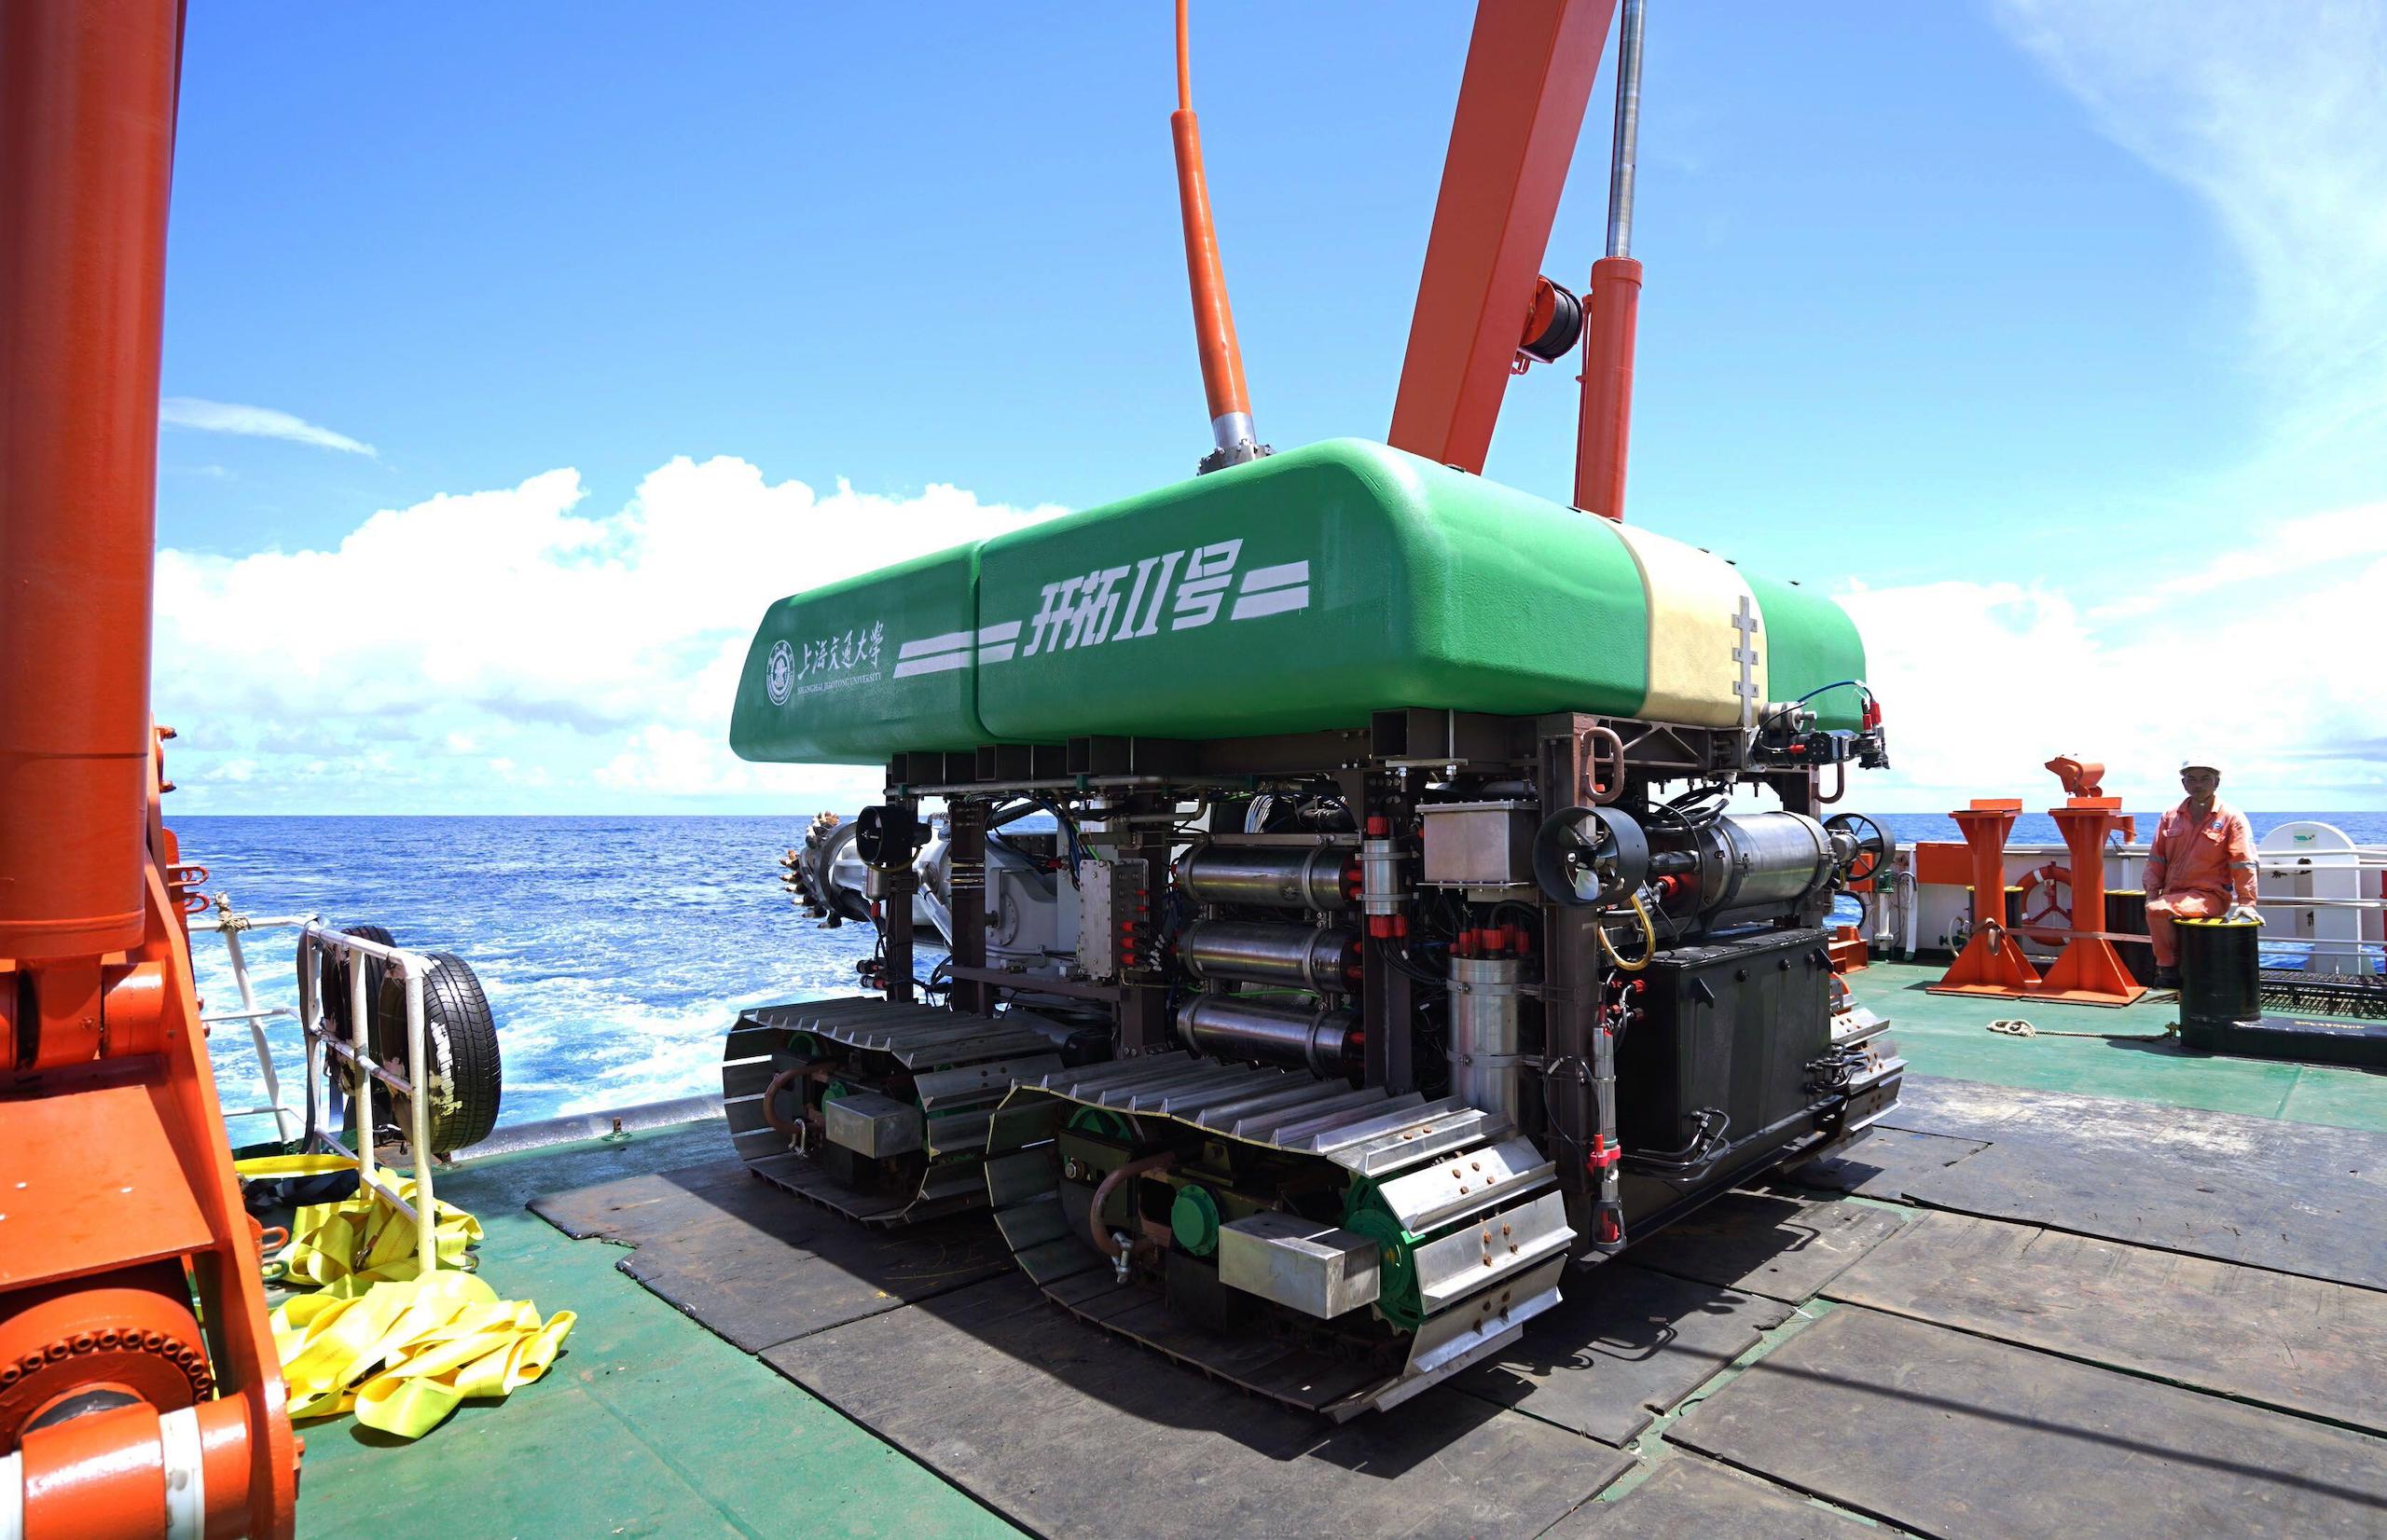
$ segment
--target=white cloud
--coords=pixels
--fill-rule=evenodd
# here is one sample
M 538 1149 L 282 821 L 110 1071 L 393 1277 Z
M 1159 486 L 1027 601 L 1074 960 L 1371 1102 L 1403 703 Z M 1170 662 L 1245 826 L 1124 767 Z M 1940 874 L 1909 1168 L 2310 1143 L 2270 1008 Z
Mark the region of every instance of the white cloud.
M 2247 490 L 2279 508 L 2283 474 L 2316 492 L 2312 505 L 2373 501 L 2387 465 L 2387 9 L 2366 0 L 2256 0 L 2226 6 L 2182 6 L 2168 0 L 1999 0 L 1998 15 L 2018 42 L 2088 108 L 2102 132 L 2201 199 L 2244 265 L 2255 294 L 2243 337 L 2252 364 L 2270 389 L 2276 419 L 2271 445 L 2243 477 Z
M 2281 811 L 2387 806 L 2387 694 L 2374 685 L 2375 612 L 2387 589 L 2387 12 L 2369 5 L 2265 3 L 2196 8 L 2150 0 L 2000 0 L 1998 15 L 2019 44 L 2085 105 L 2101 131 L 2201 199 L 2242 265 L 2254 296 L 2243 338 L 2248 366 L 2270 397 L 2249 461 L 2204 488 L 2187 538 L 2145 563 L 2166 574 L 2143 584 L 2119 552 L 2098 558 L 2093 524 L 2076 549 L 2088 558 L 2060 579 L 2001 583 L 1970 577 L 1843 597 L 1865 630 L 1874 680 L 1888 713 L 1896 771 L 1865 778 L 1858 799 L 1907 811 L 1957 806 L 1974 795 L 2053 795 L 2044 760 L 2063 752 L 2105 761 L 2108 787 L 2140 807 L 2177 795 L 2173 770 L 2185 751 L 2213 752 L 2228 763 L 2225 793 L 2243 806 Z
M 2387 555 L 2387 502 L 2278 520 L 2255 533 L 2255 538 L 2215 555 L 2201 566 L 2136 592 L 2101 601 L 2091 614 L 2098 619 L 2118 619 L 2153 613 L 2172 602 L 2205 596 L 2258 593 L 2261 585 L 2282 581 L 2300 587 L 2316 571 Z
M 332 550 L 258 553 L 235 558 L 169 550 L 159 555 L 157 698 L 161 718 L 185 728 L 175 753 L 237 753 L 252 766 L 241 806 L 292 811 L 357 805 L 414 809 L 626 810 L 683 801 L 816 795 L 860 801 L 877 777 L 869 769 L 746 765 L 726 749 L 726 716 L 746 648 L 766 607 L 779 597 L 1059 513 L 993 506 L 947 485 L 902 498 L 769 481 L 750 462 L 719 457 L 702 463 L 678 458 L 649 474 L 618 511 L 590 514 L 577 472 L 552 470 L 510 488 L 445 497 L 374 515 Z M 196 813 L 232 805 L 213 789 L 186 806 Z
M 2270 0 L 2203 8 L 2154 0 L 1998 0 L 2001 21 L 2111 138 L 2201 199 L 2244 268 L 2252 296 L 2242 341 L 2270 397 L 2258 452 L 2207 489 L 2198 526 L 2231 531 L 2161 554 L 2167 575 L 2135 589 L 2117 556 L 2061 580 L 1991 581 L 1976 576 L 1844 596 L 1865 630 L 1898 769 L 1861 779 L 1852 804 L 1937 810 L 1976 795 L 2053 793 L 2041 762 L 2063 751 L 2106 760 L 2112 787 L 2141 805 L 2172 791 L 2171 765 L 2189 748 L 2229 757 L 2232 798 L 2256 807 L 2387 805 L 2387 693 L 2375 688 L 2375 612 L 2387 590 L 2387 11 L 2376 6 Z M 269 808 L 363 794 L 407 806 L 592 807 L 766 795 L 850 806 L 869 790 L 869 771 L 741 765 L 721 746 L 730 690 L 753 623 L 773 598 L 1031 517 L 942 487 L 906 500 L 766 482 L 752 465 L 726 459 L 661 467 L 618 512 L 589 516 L 574 472 L 377 515 L 334 550 L 219 559 L 169 552 L 160 556 L 159 698 L 165 719 L 194 718 L 175 752 L 219 744 L 221 778 L 185 777 L 194 799 Z M 175 401 L 167 418 L 229 432 L 262 432 L 369 454 L 358 442 L 263 409 Z M 449 733 L 475 747 L 439 755 Z
M 378 459 L 378 451 L 370 445 L 275 408 L 222 403 L 186 397 L 162 398 L 159 411 L 161 423 L 206 432 L 274 438 Z M 209 473 L 221 474 L 221 467 L 210 467 Z
M 1948 810 L 1976 796 L 2023 796 L 2035 808 L 2057 789 L 2042 765 L 2059 753 L 2103 761 L 2110 767 L 2105 787 L 2138 808 L 2176 798 L 2174 767 L 2186 752 L 2215 753 L 2227 763 L 2226 796 L 2242 806 L 2276 811 L 2387 806 L 2387 700 L 2366 660 L 2376 648 L 2374 612 L 2387 587 L 2387 548 L 2349 559 L 2323 546 L 2292 547 L 2256 529 L 2243 582 L 2210 572 L 2126 608 L 2093 608 L 2058 585 L 1965 579 L 1841 595 L 1866 636 L 1871 681 L 1884 706 L 1895 769 L 1858 777 L 1851 803 L 1901 811 Z

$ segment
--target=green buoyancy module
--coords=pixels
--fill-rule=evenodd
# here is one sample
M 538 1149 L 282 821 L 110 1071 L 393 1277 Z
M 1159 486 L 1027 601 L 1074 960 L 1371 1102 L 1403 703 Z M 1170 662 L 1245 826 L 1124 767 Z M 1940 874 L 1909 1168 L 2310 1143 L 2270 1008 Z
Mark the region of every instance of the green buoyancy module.
M 1329 441 L 794 595 L 770 607 L 749 651 L 731 721 L 732 748 L 750 761 L 875 763 L 897 754 L 1103 735 L 1207 738 L 1364 726 L 1372 711 L 1417 706 L 1518 715 L 1566 710 L 1719 727 L 1742 721 L 1743 700 L 1783 701 L 1865 673 L 1856 626 L 1833 601 L 1790 584 L 1743 575 L 1726 560 L 1643 529 L 1621 526 L 1370 442 Z M 1856 694 L 1842 689 L 1814 700 L 1826 726 L 1856 726 Z

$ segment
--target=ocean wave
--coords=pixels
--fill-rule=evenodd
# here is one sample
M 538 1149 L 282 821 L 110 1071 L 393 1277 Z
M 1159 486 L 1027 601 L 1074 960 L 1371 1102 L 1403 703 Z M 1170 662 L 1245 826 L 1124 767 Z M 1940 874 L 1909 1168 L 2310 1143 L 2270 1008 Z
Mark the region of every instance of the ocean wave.
M 869 927 L 823 930 L 791 908 L 778 882 L 777 855 L 802 835 L 805 818 L 494 819 L 196 818 L 177 822 L 187 850 L 247 914 L 324 912 L 332 924 L 383 923 L 405 946 L 456 952 L 475 969 L 497 1019 L 506 1084 L 501 1121 L 510 1123 L 717 1089 L 722 1039 L 739 1011 L 754 1005 L 854 992 L 856 964 L 873 951 Z M 228 1111 L 262 1102 L 265 1091 L 245 1025 L 220 1023 L 210 1038 L 221 1100 Z M 295 934 L 255 930 L 243 938 L 257 1005 L 296 1007 Z M 193 936 L 194 970 L 211 1013 L 241 1009 L 228 955 L 218 937 Z M 267 1026 L 289 1106 L 303 1103 L 297 1025 L 277 1020 Z M 236 1138 L 265 1137 L 264 1119 L 236 1124 Z

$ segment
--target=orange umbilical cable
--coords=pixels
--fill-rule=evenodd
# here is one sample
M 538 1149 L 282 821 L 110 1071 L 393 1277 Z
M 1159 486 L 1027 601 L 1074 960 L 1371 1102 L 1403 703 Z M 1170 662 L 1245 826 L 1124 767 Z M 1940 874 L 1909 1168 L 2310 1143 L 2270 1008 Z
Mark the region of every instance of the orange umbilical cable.
M 1205 471 L 1248 461 L 1259 453 L 1252 426 L 1243 368 L 1208 201 L 1195 115 L 1192 108 L 1188 0 L 1177 0 L 1176 12 L 1179 109 L 1171 116 L 1189 280 L 1199 357 L 1212 424 L 1215 450 L 1201 464 Z

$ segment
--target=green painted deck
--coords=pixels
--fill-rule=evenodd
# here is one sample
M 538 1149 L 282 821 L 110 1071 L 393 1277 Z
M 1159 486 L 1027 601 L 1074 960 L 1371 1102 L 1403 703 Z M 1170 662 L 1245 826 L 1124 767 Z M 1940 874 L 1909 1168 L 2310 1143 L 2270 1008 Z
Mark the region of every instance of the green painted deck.
M 501 1403 L 468 1403 L 449 1422 L 411 1446 L 385 1439 L 341 1417 L 301 1425 L 307 1444 L 298 1512 L 301 1536 L 383 1536 L 780 1535 L 970 1536 L 1020 1533 L 993 1512 L 763 1363 L 711 1334 L 614 1267 L 625 1251 L 602 1240 L 573 1241 L 524 1209 L 532 1197 L 731 1157 L 722 1124 L 711 1122 L 472 1162 L 440 1178 L 440 1196 L 479 1216 L 487 1230 L 480 1270 L 503 1296 L 577 1311 L 579 1322 L 549 1376 Z M 1913 1073 L 2370 1131 L 2387 1131 L 2387 1075 L 2191 1055 L 2161 1037 L 2175 1011 L 2168 997 L 2117 1011 L 1935 997 L 1923 992 L 1937 968 L 1878 963 L 1851 979 L 1858 1000 L 1888 1018 Z M 2021 1016 L 2041 1029 L 2108 1036 L 2008 1038 L 1985 1030 L 1999 1016 Z M 1649 1478 L 1647 1462 L 1601 1495 L 1614 1499 Z M 1681 1458 L 1663 1447 L 1663 1425 L 1645 1439 L 1644 1460 Z M 1736 1362 L 1709 1391 L 1741 1371 Z
M 2361 1070 L 2203 1055 L 2184 1050 L 2163 1033 L 2178 1018 L 2175 998 L 2167 992 L 2121 1009 L 1930 995 L 1925 988 L 1944 971 L 1939 965 L 1880 962 L 1849 976 L 1856 998 L 1890 1021 L 1894 1037 L 1914 1073 L 2018 1088 L 2120 1098 L 2291 1121 L 2387 1133 L 2387 1077 Z M 1987 1023 L 2002 1018 L 2025 1019 L 2041 1031 L 2103 1034 L 2099 1037 L 2008 1037 L 1987 1031 Z
M 473 1163 L 437 1180 L 438 1195 L 481 1218 L 480 1272 L 503 1296 L 579 1313 L 564 1352 L 546 1377 L 501 1402 L 466 1402 L 448 1422 L 411 1445 L 370 1432 L 345 1416 L 299 1424 L 305 1445 L 297 1532 L 310 1540 L 601 1536 L 1003 1536 L 1019 1531 L 748 1354 L 704 1329 L 614 1267 L 625 1250 L 601 1241 L 573 1242 L 523 1207 L 535 1195 L 734 1156 L 718 1121 L 630 1136 L 620 1143 L 580 1143 Z

